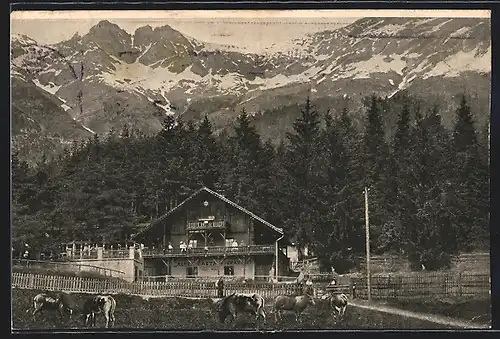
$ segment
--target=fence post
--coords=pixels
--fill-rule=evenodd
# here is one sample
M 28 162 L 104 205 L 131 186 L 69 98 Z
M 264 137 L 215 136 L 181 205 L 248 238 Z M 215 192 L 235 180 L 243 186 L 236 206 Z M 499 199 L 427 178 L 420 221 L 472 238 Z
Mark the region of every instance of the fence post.
M 349 291 L 351 299 L 354 299 L 354 283 L 352 279 L 349 279 Z
M 29 277 L 29 288 L 32 289 L 34 288 L 34 278 L 35 278 L 33 274 L 30 274 Z
M 459 272 L 458 276 L 458 280 L 459 294 L 460 298 L 462 295 L 462 272 Z

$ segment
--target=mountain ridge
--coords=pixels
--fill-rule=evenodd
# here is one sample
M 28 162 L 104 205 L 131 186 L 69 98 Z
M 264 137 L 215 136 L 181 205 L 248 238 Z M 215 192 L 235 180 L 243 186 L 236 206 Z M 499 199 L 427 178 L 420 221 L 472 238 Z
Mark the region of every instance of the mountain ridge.
M 84 35 L 75 34 L 71 39 L 48 46 L 41 46 L 29 37 L 15 36 L 11 37 L 12 65 L 12 77 L 28 81 L 64 102 L 64 110 L 85 129 L 101 134 L 126 123 L 147 133 L 153 133 L 160 129 L 163 116 L 172 114 L 186 118 L 199 118 L 207 114 L 211 117 L 217 129 L 226 128 L 242 108 L 252 114 L 266 137 L 272 137 L 280 129 L 264 128 L 263 122 L 270 118 L 258 113 L 302 103 L 308 95 L 322 109 L 329 105 L 339 106 L 342 99 L 349 98 L 351 108 L 355 110 L 361 107 L 363 97 L 372 93 L 390 97 L 404 89 L 429 98 L 429 103 L 444 103 L 462 90 L 477 96 L 482 108 L 489 99 L 489 88 L 491 73 L 491 29 L 489 20 L 478 19 L 422 18 L 363 18 L 341 28 L 310 34 L 301 39 L 296 39 L 281 51 L 262 54 L 237 52 L 191 38 L 167 25 L 153 28 L 148 25 L 137 28 L 132 35 L 110 21 L 102 20 Z M 484 123 L 488 112 L 477 112 L 478 124 Z M 291 127 L 285 113 L 281 118 L 285 130 Z M 13 102 L 28 100 L 13 96 Z M 443 119 L 448 125 L 452 117 L 448 115 Z

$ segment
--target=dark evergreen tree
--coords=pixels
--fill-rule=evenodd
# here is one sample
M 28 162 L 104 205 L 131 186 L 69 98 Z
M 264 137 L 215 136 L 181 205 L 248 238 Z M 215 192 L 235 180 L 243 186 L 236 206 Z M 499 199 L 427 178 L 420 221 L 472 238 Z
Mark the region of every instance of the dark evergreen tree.
M 487 177 L 484 162 L 479 153 L 480 149 L 478 142 L 478 137 L 474 125 L 473 115 L 465 95 L 461 95 L 459 106 L 456 111 L 456 119 L 453 134 L 453 176 L 452 185 L 454 192 L 455 221 L 457 234 L 459 242 L 459 248 L 465 251 L 469 251 L 484 241 L 486 228 L 484 223 L 488 223 L 487 208 L 486 183 Z
M 219 179 L 221 165 L 220 162 L 220 155 L 218 146 L 214 134 L 213 136 L 212 126 L 206 114 L 203 120 L 197 130 L 196 137 L 196 143 L 195 143 L 192 155 L 196 159 L 193 165 L 196 175 L 196 182 L 201 186 L 206 186 L 209 188 L 214 189 L 216 183 Z
M 314 222 L 317 200 L 315 196 L 315 191 L 317 183 L 318 169 L 316 166 L 320 155 L 319 146 L 321 140 L 320 121 L 319 114 L 312 105 L 308 97 L 305 104 L 301 110 L 301 114 L 293 124 L 293 132 L 287 134 L 288 142 L 285 166 L 288 176 L 287 191 L 283 192 L 288 202 L 287 214 L 288 218 L 287 222 L 294 237 L 299 246 L 310 244 L 321 235 L 316 233 Z
M 363 138 L 363 166 L 364 184 L 369 190 L 369 199 L 371 238 L 374 245 L 378 243 L 378 238 L 382 232 L 382 228 L 388 217 L 384 208 L 387 196 L 390 195 L 388 175 L 387 160 L 389 157 L 389 152 L 385 137 L 382 118 L 382 113 L 381 100 L 376 96 L 372 94 L 367 105 L 365 131 Z M 379 249 L 373 246 L 374 253 Z
M 236 202 L 257 213 L 262 212 L 260 207 L 263 207 L 259 201 L 263 192 L 264 187 L 268 181 L 265 171 L 267 166 L 272 159 L 272 154 L 265 153 L 260 136 L 252 124 L 249 116 L 244 109 L 235 121 L 234 134 L 229 140 L 228 151 L 228 159 L 229 165 L 225 192 L 230 196 L 234 198 Z

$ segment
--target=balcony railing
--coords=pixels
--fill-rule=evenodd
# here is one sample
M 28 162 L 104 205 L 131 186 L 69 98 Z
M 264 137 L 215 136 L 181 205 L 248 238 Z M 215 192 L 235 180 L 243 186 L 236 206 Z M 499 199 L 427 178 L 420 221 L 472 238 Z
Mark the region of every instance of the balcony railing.
M 220 229 L 224 229 L 226 226 L 226 222 L 227 221 L 223 220 L 222 221 L 218 221 L 198 222 L 200 221 L 187 222 L 187 227 L 185 228 L 189 231 L 207 230 Z
M 147 258 L 162 257 L 173 257 L 196 256 L 215 256 L 224 255 L 228 256 L 235 255 L 243 255 L 266 254 L 273 254 L 275 250 L 275 245 L 248 245 L 246 246 L 228 247 L 222 246 L 208 247 L 207 249 L 203 248 L 195 248 L 183 250 L 179 248 L 170 249 L 156 249 L 152 250 L 148 249 L 143 250 L 143 257 Z

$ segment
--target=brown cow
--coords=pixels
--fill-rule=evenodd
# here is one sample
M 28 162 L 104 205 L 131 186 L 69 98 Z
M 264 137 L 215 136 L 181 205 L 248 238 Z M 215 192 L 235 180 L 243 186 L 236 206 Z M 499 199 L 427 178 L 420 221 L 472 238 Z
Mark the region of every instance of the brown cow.
M 297 296 L 276 296 L 273 307 L 273 312 L 275 316 L 275 321 L 278 322 L 278 318 L 282 318 L 283 311 L 291 311 L 295 313 L 296 317 L 296 321 L 299 321 L 301 313 L 305 310 L 308 305 L 314 306 L 315 304 L 313 297 L 308 294 L 305 294 Z
M 250 313 L 256 316 L 256 321 L 258 321 L 261 317 L 265 323 L 266 317 L 264 310 L 264 299 L 260 295 L 256 294 L 247 295 L 243 294 L 232 293 L 232 294 L 224 298 L 217 303 L 217 312 L 221 323 L 225 322 L 226 318 L 230 317 L 230 321 L 234 321 L 239 313 Z

